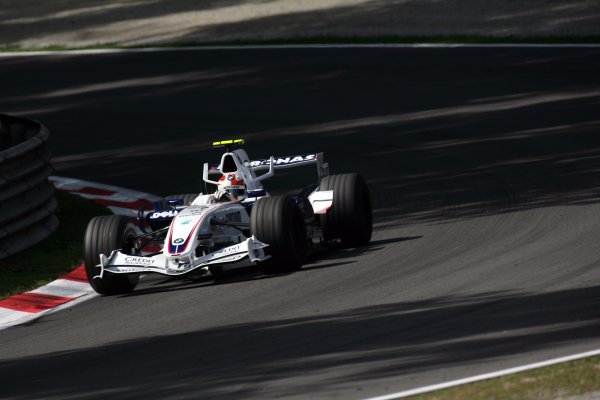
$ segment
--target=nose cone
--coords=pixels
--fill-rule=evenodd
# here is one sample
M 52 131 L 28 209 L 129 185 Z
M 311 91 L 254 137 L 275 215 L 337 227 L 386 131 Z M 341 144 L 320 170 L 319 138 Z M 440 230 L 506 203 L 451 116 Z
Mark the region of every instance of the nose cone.
M 210 207 L 205 205 L 201 206 L 191 206 L 183 210 L 173 219 L 166 239 L 165 248 L 168 255 L 185 253 L 192 250 L 190 245 L 193 240 L 194 234 L 201 226 L 204 219 L 208 212 Z

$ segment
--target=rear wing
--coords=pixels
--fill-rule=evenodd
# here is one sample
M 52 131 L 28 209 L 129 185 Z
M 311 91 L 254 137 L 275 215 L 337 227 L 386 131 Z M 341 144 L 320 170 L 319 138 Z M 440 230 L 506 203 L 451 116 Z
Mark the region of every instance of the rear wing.
M 317 165 L 318 174 L 320 179 L 325 176 L 329 175 L 329 171 L 328 164 L 324 162 L 324 157 L 323 153 L 314 153 L 310 154 L 306 154 L 286 156 L 274 156 L 269 159 L 265 159 L 250 161 L 245 164 L 253 171 L 265 170 L 269 170 L 271 161 L 272 159 L 274 169 L 278 169 L 289 168 L 313 164 Z
M 288 168 L 316 164 L 319 180 L 323 177 L 329 175 L 329 171 L 328 164 L 323 161 L 323 153 L 305 154 L 280 157 L 276 157 L 272 156 L 268 159 L 250 161 L 245 153 L 237 153 L 241 150 L 237 150 L 231 153 L 225 153 L 222 158 L 222 163 L 230 163 L 228 172 L 234 172 L 229 168 L 236 168 L 238 172 L 242 172 L 247 185 L 249 189 L 261 188 L 259 182 L 273 176 L 276 169 Z M 203 171 L 203 180 L 208 183 L 218 186 L 218 181 L 213 181 L 209 179 L 209 175 L 219 175 L 223 173 L 221 164 L 213 164 L 205 163 Z M 255 173 L 261 170 L 267 170 L 269 171 L 260 175 Z M 245 157 L 240 160 L 240 154 Z

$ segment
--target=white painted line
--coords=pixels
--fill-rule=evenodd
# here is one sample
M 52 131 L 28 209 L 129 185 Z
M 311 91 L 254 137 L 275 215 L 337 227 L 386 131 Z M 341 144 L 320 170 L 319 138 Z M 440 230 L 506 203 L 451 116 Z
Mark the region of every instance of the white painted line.
M 532 43 L 495 43 L 481 44 L 473 43 L 469 44 L 455 43 L 373 43 L 371 44 L 284 44 L 246 45 L 216 45 L 181 47 L 158 47 L 111 49 L 68 50 L 54 51 L 34 51 L 0 52 L 0 57 L 62 56 L 94 55 L 126 53 L 141 53 L 187 51 L 255 50 L 307 49 L 383 49 L 387 48 L 394 49 L 410 49 L 421 48 L 436 49 L 459 48 L 554 48 L 600 48 L 600 43 L 562 43 L 554 44 Z
M 63 304 L 51 309 L 47 310 L 46 314 L 51 314 L 59 311 L 65 309 L 72 307 L 76 305 L 100 296 L 99 294 L 92 290 L 89 293 L 79 297 L 69 302 Z
M 566 362 L 576 360 L 593 356 L 600 355 L 600 349 L 590 351 L 548 360 L 493 372 L 442 383 L 389 394 L 365 399 L 366 400 L 389 400 L 407 397 L 466 384 L 507 375 Z
M 32 315 L 32 313 L 3 308 L 4 307 L 0 307 L 0 330 L 12 325 L 13 322 L 28 317 Z
M 91 200 L 107 200 L 111 201 L 124 203 L 135 202 L 141 200 L 139 197 L 132 197 L 131 195 L 120 193 L 116 193 L 112 195 L 108 195 L 90 194 L 74 192 L 72 193 L 86 199 Z M 63 190 L 68 190 L 67 188 Z
M 73 298 L 79 297 L 92 292 L 93 290 L 87 282 L 80 282 L 64 279 L 58 279 L 31 292 L 34 293 Z
M 132 201 L 144 199 L 151 201 L 157 201 L 161 200 L 161 197 L 143 192 L 95 182 L 58 176 L 49 176 L 49 181 L 58 189 L 68 191 L 81 189 L 87 187 L 91 188 L 104 189 L 115 193 L 111 196 L 95 195 L 91 195 L 80 193 L 74 193 L 91 199 L 95 198 L 110 199 L 114 196 L 121 201 L 128 198 L 128 201 Z
M 15 326 L 21 325 L 38 319 L 42 317 L 74 306 L 81 303 L 99 296 L 96 292 L 93 291 L 56 307 L 35 313 L 22 312 L 13 310 L 5 309 L 0 307 L 0 330 Z

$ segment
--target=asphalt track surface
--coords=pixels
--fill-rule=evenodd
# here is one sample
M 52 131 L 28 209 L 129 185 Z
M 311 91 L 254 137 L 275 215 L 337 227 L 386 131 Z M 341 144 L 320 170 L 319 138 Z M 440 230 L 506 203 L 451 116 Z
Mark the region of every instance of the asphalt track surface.
M 337 249 L 312 260 L 298 273 L 266 277 L 252 271 L 218 282 L 208 279 L 189 281 L 148 280 L 131 295 L 98 298 L 26 325 L 0 331 L 0 398 L 301 398 L 364 398 L 520 365 L 600 347 L 600 73 L 600 49 L 297 49 L 291 50 L 203 51 L 0 59 L 0 110 L 37 117 L 51 128 L 57 174 L 99 181 L 160 194 L 197 191 L 202 162 L 219 158 L 207 144 L 216 137 L 244 136 L 248 139 L 247 149 L 253 157 L 324 150 L 333 173 L 359 171 L 371 185 L 376 229 L 370 246 L 354 249 Z

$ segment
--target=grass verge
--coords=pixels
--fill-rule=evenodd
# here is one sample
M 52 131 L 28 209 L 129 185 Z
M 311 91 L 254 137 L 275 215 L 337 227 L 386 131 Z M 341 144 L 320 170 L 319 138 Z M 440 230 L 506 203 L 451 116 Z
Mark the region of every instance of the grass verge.
M 81 265 L 83 257 L 83 236 L 88 222 L 93 216 L 111 214 L 108 209 L 78 196 L 61 192 L 56 192 L 58 207 L 55 213 L 60 220 L 60 224 L 56 232 L 32 248 L 19 254 L 0 261 L 0 299 L 30 290 L 52 281 L 69 272 L 75 267 Z
M 593 392 L 600 391 L 600 356 L 587 358 L 500 377 L 420 395 L 409 397 L 410 400 L 448 400 L 471 399 L 506 400 L 525 399 L 561 399 Z
M 530 37 L 508 36 L 501 37 L 493 36 L 457 36 L 390 36 L 368 37 L 342 37 L 332 36 L 297 38 L 262 40 L 238 40 L 203 42 L 185 42 L 162 44 L 148 44 L 132 46 L 122 45 L 109 43 L 78 47 L 59 45 L 26 48 L 0 45 L 0 52 L 62 51 L 77 50 L 112 49 L 131 49 L 155 47 L 162 48 L 187 47 L 220 46 L 267 45 L 338 44 L 415 44 L 419 43 L 446 44 L 600 44 L 600 36 L 564 36 Z

